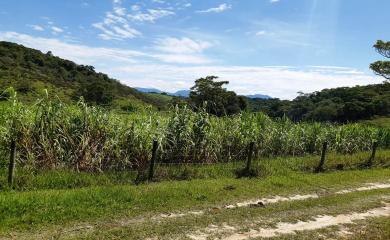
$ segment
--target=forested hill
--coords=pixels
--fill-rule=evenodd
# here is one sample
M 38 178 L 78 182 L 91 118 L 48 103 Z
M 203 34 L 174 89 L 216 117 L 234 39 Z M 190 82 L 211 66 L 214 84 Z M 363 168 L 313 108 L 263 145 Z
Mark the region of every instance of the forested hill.
M 336 121 L 340 122 L 353 121 L 364 119 L 368 119 L 377 116 L 390 116 L 390 82 L 383 82 L 385 83 L 372 85 L 351 87 L 346 87 L 330 89 L 325 89 L 321 91 L 308 94 L 302 94 L 292 101 L 284 101 L 277 99 L 263 100 L 261 99 L 251 100 L 250 105 L 253 111 L 262 111 L 273 117 L 281 117 L 285 115 L 296 121 L 304 120 L 325 121 Z
M 160 103 L 149 97 L 149 96 L 122 84 L 118 81 L 109 77 L 103 73 L 97 73 L 92 66 L 79 65 L 71 61 L 62 59 L 53 55 L 49 52 L 45 54 L 37 50 L 28 48 L 14 43 L 0 41 L 0 92 L 11 86 L 15 88 L 22 100 L 32 100 L 41 95 L 44 89 L 48 89 L 50 94 L 59 96 L 62 100 L 67 101 L 78 99 L 82 95 L 87 102 L 102 105 L 108 105 L 121 107 L 123 109 L 131 109 L 149 104 L 154 106 L 161 107 Z

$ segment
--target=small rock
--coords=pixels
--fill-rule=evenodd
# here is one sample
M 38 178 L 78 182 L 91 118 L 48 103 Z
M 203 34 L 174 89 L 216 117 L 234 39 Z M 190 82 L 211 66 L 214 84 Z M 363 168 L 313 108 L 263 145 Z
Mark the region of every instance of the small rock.
M 256 208 L 261 208 L 265 207 L 265 204 L 262 202 L 260 201 L 254 204 L 251 204 L 248 206 Z

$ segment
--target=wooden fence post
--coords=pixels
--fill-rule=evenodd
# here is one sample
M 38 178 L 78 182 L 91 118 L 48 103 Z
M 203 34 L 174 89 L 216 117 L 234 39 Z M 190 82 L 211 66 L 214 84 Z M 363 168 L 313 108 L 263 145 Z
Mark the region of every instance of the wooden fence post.
M 318 173 L 324 171 L 324 168 L 323 168 L 326 158 L 326 153 L 328 145 L 328 143 L 326 140 L 323 144 L 322 150 L 321 157 L 319 164 L 315 170 L 315 173 Z
M 8 172 L 8 183 L 11 188 L 13 184 L 13 179 L 15 164 L 16 147 L 16 143 L 15 140 L 12 140 L 10 146 L 10 156 Z
M 155 140 L 153 141 L 152 156 L 149 168 L 148 180 L 151 181 L 152 181 L 154 173 L 154 168 L 157 152 L 158 147 L 158 143 L 157 140 Z
M 245 170 L 248 174 L 251 168 L 252 159 L 254 147 L 255 142 L 254 144 L 253 140 L 252 142 L 250 142 L 248 151 L 247 160 L 247 161 Z
M 375 160 L 376 151 L 378 144 L 378 143 L 375 139 L 372 144 L 372 151 L 371 155 L 368 160 L 366 165 L 368 166 L 366 167 L 371 167 L 373 164 L 374 158 Z

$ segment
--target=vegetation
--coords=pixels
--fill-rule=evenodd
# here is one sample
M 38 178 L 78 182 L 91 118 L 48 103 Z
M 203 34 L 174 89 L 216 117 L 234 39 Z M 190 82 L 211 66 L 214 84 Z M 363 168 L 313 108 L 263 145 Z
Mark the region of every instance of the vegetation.
M 324 121 L 341 122 L 356 121 L 364 119 L 369 119 L 376 116 L 390 116 L 390 82 L 385 82 L 381 84 L 362 86 L 337 88 L 333 89 L 325 89 L 321 91 L 308 94 L 302 94 L 291 101 L 275 99 L 261 99 L 249 100 L 250 106 L 253 111 L 262 111 L 272 117 L 281 117 L 285 115 L 295 121 Z
M 328 140 L 330 150 L 339 153 L 352 153 L 371 149 L 372 141 L 377 140 L 381 148 L 390 147 L 390 130 L 386 128 L 378 128 L 359 124 L 337 125 L 326 123 L 295 123 L 286 118 L 273 120 L 262 113 L 243 113 L 230 117 L 215 117 L 202 110 L 194 112 L 186 108 L 176 108 L 165 114 L 146 110 L 142 113 L 123 115 L 105 111 L 95 106 L 87 106 L 82 100 L 76 105 L 68 105 L 58 100 L 52 100 L 45 96 L 32 107 L 19 103 L 14 95 L 11 99 L 11 104 L 0 105 L 0 124 L 1 156 L 7 156 L 10 140 L 15 139 L 17 143 L 19 165 L 37 169 L 71 168 L 81 171 L 99 171 L 133 169 L 146 166 L 151 154 L 152 140 L 157 139 L 159 143 L 158 161 L 166 163 L 211 163 L 237 161 L 245 159 L 247 145 L 254 140 L 256 144 L 255 153 L 256 157 L 283 156 L 300 156 L 320 152 L 322 143 Z M 1 162 L 4 167 L 7 160 L 3 158 Z
M 371 68 L 376 74 L 381 76 L 387 79 L 388 80 L 390 80 L 390 61 L 378 61 L 376 62 L 371 64 Z M 390 42 L 386 42 L 379 40 L 378 40 L 374 47 L 379 54 L 386 58 L 390 58 Z
M 25 191 L 57 189 L 73 189 L 90 187 L 124 185 L 131 185 L 135 184 L 138 176 L 137 170 L 94 172 L 78 172 L 73 170 L 65 169 L 50 170 L 44 169 L 32 169 L 18 164 L 13 189 L 19 191 Z M 246 163 L 242 161 L 235 161 L 237 162 L 209 164 L 170 164 L 158 163 L 155 168 L 154 182 L 206 179 L 237 178 L 236 171 L 243 168 Z M 264 179 L 273 176 L 286 176 L 298 174 L 311 173 L 317 167 L 319 160 L 319 155 L 310 155 L 301 157 L 289 157 L 263 158 L 254 160 L 252 164 L 252 169 L 256 171 L 256 179 Z M 366 163 L 371 153 L 369 152 L 361 152 L 353 154 L 336 154 L 332 152 L 328 153 L 324 167 L 327 172 L 357 170 L 361 169 L 362 164 Z M 386 168 L 390 167 L 390 150 L 378 150 L 372 168 Z M 7 182 L 7 169 L 3 167 L 0 171 L 0 188 L 3 190 L 9 190 Z
M 375 119 L 361 121 L 362 124 L 366 124 L 370 126 L 378 127 L 383 128 L 390 128 L 390 117 L 380 117 L 378 118 L 373 118 Z
M 348 88 L 347 87 L 331 89 L 325 89 L 321 91 L 307 94 L 302 93 L 292 101 L 282 101 L 278 99 L 263 99 L 249 100 L 252 111 L 262 111 L 273 117 L 281 117 L 286 115 L 295 121 L 329 121 L 340 122 L 355 121 L 365 119 L 369 119 L 376 116 L 390 116 L 390 83 L 386 81 L 382 84 L 364 86 L 359 86 Z M 378 61 L 371 64 L 370 68 L 377 74 L 388 80 L 390 79 L 390 61 Z M 374 47 L 378 53 L 386 58 L 390 58 L 390 42 L 386 42 L 378 40 Z
M 189 100 L 190 104 L 194 107 L 195 111 L 204 107 L 208 113 L 218 116 L 234 115 L 240 112 L 246 108 L 246 102 L 243 97 L 239 97 L 232 91 L 228 91 L 222 87 L 230 82 L 226 81 L 213 81 L 219 77 L 213 76 L 208 76 L 208 77 L 199 79 L 195 81 L 195 85 L 191 89 Z
M 34 102 L 37 97 L 46 89 L 58 96 L 62 101 L 69 102 L 76 100 L 83 96 L 85 101 L 90 104 L 104 105 L 120 109 L 129 109 L 142 108 L 148 105 L 152 105 L 161 108 L 165 106 L 159 102 L 148 96 L 122 84 L 118 81 L 108 77 L 105 73 L 96 73 L 93 66 L 78 65 L 73 62 L 54 56 L 49 52 L 45 54 L 37 50 L 24 47 L 24 46 L 8 42 L 0 42 L 0 93 L 10 87 L 14 87 L 19 93 L 21 99 L 27 102 Z
M 328 89 L 308 94 L 302 93 L 292 101 L 273 99 L 248 99 L 226 89 L 227 81 L 217 81 L 218 77 L 210 76 L 196 80 L 188 98 L 176 97 L 154 93 L 144 94 L 126 86 L 89 66 L 78 65 L 72 62 L 9 42 L 0 42 L 0 238 L 59 239 L 63 233 L 68 238 L 94 239 L 99 238 L 136 239 L 169 238 L 186 239 L 191 232 L 201 236 L 223 238 L 225 233 L 255 231 L 261 226 L 273 226 L 280 221 L 306 221 L 318 215 L 335 215 L 353 211 L 360 212 L 383 206 L 389 191 L 387 185 L 390 173 L 390 83 L 344 88 Z M 353 236 L 357 239 L 379 238 L 389 239 L 389 219 L 384 217 L 379 220 L 371 219 L 369 223 L 377 228 Z M 152 142 L 158 143 L 153 184 L 141 184 L 152 155 Z M 390 80 L 390 61 L 379 61 L 370 65 L 373 72 Z M 7 167 L 16 142 L 16 176 L 12 185 L 7 183 Z M 318 232 L 302 231 L 294 235 L 280 236 L 281 239 L 320 239 Z M 384 58 L 390 58 L 390 42 L 379 41 L 373 46 Z M 230 204 L 272 196 L 274 201 L 264 202 L 227 208 Z M 320 238 L 338 238 L 336 229 L 323 229 Z M 323 154 L 320 174 L 313 173 L 317 167 L 322 146 L 328 146 L 328 152 Z M 279 203 L 276 195 L 295 196 Z M 379 181 L 381 188 L 373 189 L 374 184 L 362 185 Z M 316 197 L 306 198 L 295 194 L 309 194 Z M 355 191 L 350 188 L 366 186 Z
M 285 115 L 294 121 L 321 121 L 344 122 L 368 119 L 378 116 L 390 116 L 390 82 L 385 82 L 381 84 L 343 88 L 328 89 L 308 94 L 302 94 L 292 101 L 273 99 L 251 99 L 240 96 L 231 91 L 227 91 L 224 87 L 229 82 L 223 81 L 215 81 L 218 77 L 212 76 L 198 79 L 192 89 L 189 99 L 168 96 L 160 94 L 144 94 L 124 85 L 102 73 L 96 73 L 92 66 L 78 65 L 70 61 L 53 56 L 50 52 L 45 54 L 37 50 L 31 49 L 10 42 L 0 42 L 0 92 L 2 92 L 9 87 L 14 87 L 20 95 L 19 99 L 25 102 L 32 102 L 43 93 L 45 89 L 67 103 L 75 102 L 83 96 L 85 103 L 106 106 L 128 112 L 144 109 L 147 105 L 151 105 L 160 110 L 166 110 L 170 106 L 181 106 L 189 104 L 194 110 L 205 109 L 207 113 L 219 116 L 234 115 L 247 108 L 251 111 L 261 111 L 273 118 L 281 118 Z M 371 65 L 372 69 L 386 78 L 389 74 L 386 68 L 388 61 L 379 61 Z M 374 47 L 385 57 L 389 56 L 389 42 L 378 41 Z M 10 96 L 0 94 L 0 101 L 5 100 Z
M 387 180 L 389 175 L 389 169 L 375 169 L 364 171 L 340 171 L 317 175 L 298 172 L 272 176 L 265 178 L 261 181 L 257 179 L 238 179 L 226 178 L 173 182 L 165 182 L 148 185 L 134 186 L 124 185 L 87 187 L 76 189 L 52 190 L 39 190 L 24 192 L 2 192 L 0 200 L 0 211 L 3 215 L 0 219 L 0 237 L 10 232 L 14 238 L 23 238 L 16 235 L 15 231 L 26 231 L 26 239 L 51 239 L 51 236 L 32 237 L 36 230 L 40 234 L 51 234 L 58 236 L 59 231 L 71 237 L 71 234 L 91 233 L 88 226 L 96 226 L 95 231 L 103 230 L 88 237 L 95 240 L 98 235 L 110 234 L 106 238 L 114 238 L 113 234 L 128 234 L 116 238 L 141 239 L 156 234 L 170 234 L 188 230 L 201 225 L 207 226 L 209 222 L 222 223 L 231 218 L 236 220 L 243 219 L 251 219 L 260 215 L 264 217 L 276 214 L 290 215 L 292 221 L 297 213 L 305 213 L 300 219 L 306 219 L 315 214 L 328 214 L 345 211 L 352 211 L 373 207 L 371 201 L 376 200 L 376 207 L 382 199 L 379 194 L 386 190 L 372 192 L 354 193 L 346 195 L 334 195 L 317 199 L 295 202 L 289 202 L 263 208 L 247 208 L 223 211 L 215 210 L 215 207 L 255 198 L 279 195 L 309 194 L 321 190 L 322 194 L 335 192 L 341 190 L 361 186 L 365 183 L 383 181 Z M 153 222 L 138 222 L 137 219 L 148 218 L 164 213 L 204 209 L 208 213 L 202 216 L 191 216 L 187 218 L 172 220 Z M 159 223 L 168 228 L 168 231 L 160 232 Z M 285 170 L 289 168 L 282 163 L 278 165 Z M 68 232 L 73 226 L 77 227 L 75 232 Z M 375 195 L 380 196 L 374 199 L 370 197 Z M 140 231 L 135 231 L 131 228 L 136 227 Z M 51 182 L 49 176 L 46 181 Z

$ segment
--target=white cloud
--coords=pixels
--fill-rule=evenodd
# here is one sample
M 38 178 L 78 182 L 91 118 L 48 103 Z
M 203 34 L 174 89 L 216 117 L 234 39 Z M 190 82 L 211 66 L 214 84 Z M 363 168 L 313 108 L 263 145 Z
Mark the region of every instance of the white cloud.
M 79 64 L 98 65 L 106 66 L 115 63 L 115 65 L 119 63 L 125 64 L 139 62 L 160 62 L 167 63 L 190 64 L 202 64 L 209 63 L 212 61 L 206 57 L 201 55 L 193 51 L 201 51 L 202 46 L 190 47 L 181 51 L 170 51 L 144 52 L 137 51 L 126 49 L 95 47 L 90 47 L 74 43 L 65 42 L 61 40 L 53 38 L 48 38 L 36 37 L 24 34 L 13 32 L 0 32 L 0 39 L 7 41 L 16 42 L 32 48 L 38 49 L 44 52 L 51 51 L 60 57 L 74 61 Z M 103 38 L 106 36 L 100 36 Z
M 161 9 L 149 9 L 145 12 L 141 12 L 139 11 L 135 13 L 129 14 L 127 16 L 128 19 L 133 21 L 146 22 L 152 22 L 152 23 L 161 18 L 176 14 L 173 11 Z
M 151 56 L 163 62 L 167 63 L 186 64 L 193 64 L 197 65 L 211 63 L 212 61 L 208 58 L 204 56 L 200 55 L 180 54 L 155 54 Z
M 38 31 L 44 31 L 45 30 L 44 27 L 43 27 L 39 25 L 26 25 L 32 28 L 33 30 Z
M 176 38 L 169 37 L 167 38 L 157 39 L 155 43 L 155 47 L 154 48 L 160 51 L 165 52 L 180 54 L 184 54 L 199 53 L 203 52 L 206 49 L 211 47 L 213 45 L 209 42 L 200 40 L 195 40 L 188 38 L 185 37 L 180 39 Z
M 135 58 L 138 57 L 144 56 L 142 52 L 113 48 L 91 47 L 83 45 L 65 42 L 57 39 L 51 38 L 34 37 L 29 35 L 12 32 L 0 32 L 0 40 L 15 42 L 25 46 L 38 49 L 44 52 L 52 51 L 56 55 L 76 62 L 79 64 L 86 64 L 90 65 L 99 64 L 104 64 L 103 60 L 108 62 L 112 61 L 124 63 L 135 62 Z
M 203 55 L 202 56 L 203 51 L 213 46 L 213 44 L 209 42 L 201 40 L 194 40 L 186 37 L 180 38 L 166 37 L 168 38 L 161 38 L 156 40 L 153 49 L 162 53 L 154 54 L 153 56 L 161 61 L 168 63 L 191 64 L 204 64 L 212 62 L 212 60 Z
M 114 12 L 119 16 L 125 16 L 126 14 L 126 9 L 121 7 L 114 7 Z
M 267 32 L 263 30 L 256 32 L 256 34 L 254 35 L 258 36 L 262 36 L 267 34 Z
M 232 5 L 224 3 L 222 4 L 221 4 L 217 7 L 211 8 L 204 10 L 196 11 L 199 13 L 219 13 L 223 12 L 232 8 Z
M 281 0 L 270 0 L 270 3 L 276 3 L 280 1 Z
M 196 79 L 209 75 L 217 75 L 223 80 L 231 81 L 228 88 L 242 94 L 248 94 L 261 93 L 284 99 L 291 99 L 297 96 L 297 91 L 309 92 L 318 91 L 325 88 L 329 88 L 380 83 L 383 79 L 363 72 L 353 68 L 336 66 L 310 66 L 304 67 L 280 66 L 226 66 L 212 65 L 208 59 L 195 53 L 201 51 L 204 47 L 190 48 L 174 52 L 146 53 L 127 49 L 92 47 L 75 43 L 70 43 L 51 38 L 34 37 L 29 35 L 12 32 L 0 32 L 0 40 L 15 42 L 44 52 L 51 51 L 56 55 L 76 62 L 80 64 L 94 65 L 98 71 L 104 72 L 130 86 L 156 87 L 165 91 L 174 91 L 191 87 Z M 183 63 L 194 64 L 209 64 L 200 66 L 188 65 L 181 65 Z M 164 64 L 163 62 L 181 64 Z
M 121 6 L 122 2 L 121 0 L 113 0 L 113 7 L 112 11 L 106 12 L 105 16 L 103 21 L 92 24 L 93 27 L 101 31 L 98 37 L 104 40 L 119 40 L 132 39 L 138 37 L 143 34 L 131 26 L 126 16 L 127 12 L 126 8 Z
M 132 5 L 131 8 L 132 11 L 139 11 L 141 9 L 139 5 Z
M 250 33 L 256 36 L 263 36 L 263 45 L 269 48 L 278 47 L 276 48 L 287 47 L 314 47 L 323 48 L 325 44 L 320 43 L 325 39 L 317 38 L 314 34 L 307 32 L 307 24 L 299 24 L 290 22 L 286 22 L 273 19 L 263 19 L 259 21 L 254 21 L 253 24 L 255 29 L 261 29 L 261 31 L 256 30 Z
M 115 40 L 132 39 L 134 38 L 143 35 L 139 31 L 131 27 L 128 22 L 127 19 L 120 15 L 117 15 L 110 12 L 109 12 L 105 14 L 107 15 L 106 16 L 103 21 L 104 22 L 100 22 L 92 24 L 92 26 L 103 32 L 98 36 L 102 39 L 107 40 Z M 124 10 L 120 10 L 121 13 Z
M 62 29 L 62 28 L 54 26 L 52 26 L 51 29 L 54 33 L 61 33 L 65 31 Z
M 165 91 L 174 91 L 182 89 L 188 89 L 194 84 L 194 80 L 209 75 L 214 75 L 219 76 L 221 80 L 231 81 L 228 88 L 235 91 L 240 94 L 246 95 L 260 93 L 283 99 L 292 99 L 296 97 L 299 90 L 307 93 L 317 91 L 326 88 L 361 85 L 372 83 L 379 83 L 383 80 L 374 76 L 362 73 L 358 71 L 349 74 L 344 71 L 333 71 L 327 72 L 317 71 L 309 67 L 304 68 L 286 67 L 238 66 L 195 66 L 184 67 L 165 65 L 134 65 L 132 66 L 119 67 L 106 70 L 114 73 L 115 77 L 130 85 L 137 86 L 153 87 L 161 89 Z M 176 82 L 182 82 L 178 86 Z
M 143 35 L 141 32 L 131 26 L 131 21 L 136 22 L 148 22 L 153 23 L 157 20 L 164 17 L 176 14 L 174 12 L 169 10 L 163 9 L 147 9 L 145 12 L 141 11 L 141 7 L 137 4 L 130 6 L 130 13 L 128 13 L 128 9 L 122 6 L 122 0 L 113 0 L 113 7 L 111 11 L 105 13 L 105 17 L 101 22 L 97 22 L 91 25 L 102 32 L 98 36 L 104 40 L 119 40 L 132 39 Z M 157 1 L 161 4 L 165 2 L 162 1 Z

